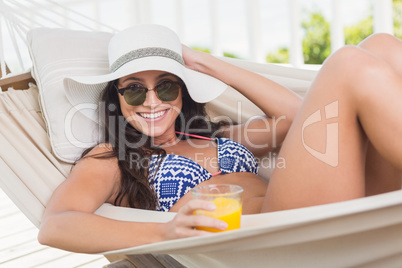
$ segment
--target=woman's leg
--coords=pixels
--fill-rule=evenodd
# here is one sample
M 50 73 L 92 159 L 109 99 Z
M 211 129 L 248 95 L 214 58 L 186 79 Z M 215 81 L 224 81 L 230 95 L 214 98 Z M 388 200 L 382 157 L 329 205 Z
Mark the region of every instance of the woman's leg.
M 366 195 L 372 195 L 391 191 L 401 189 L 401 172 L 384 159 L 375 149 L 369 141 L 366 157 L 365 177 L 366 186 Z M 359 47 L 365 50 L 369 53 L 381 59 L 391 66 L 400 77 L 402 77 L 402 42 L 393 36 L 388 34 L 374 34 L 359 44 Z
M 321 204 L 357 198 L 365 195 L 365 163 L 368 140 L 372 143 L 374 147 L 383 157 L 397 168 L 402 170 L 402 144 L 399 140 L 402 134 L 401 116 L 402 112 L 402 81 L 399 75 L 383 60 L 373 54 L 356 47 L 346 47 L 333 54 L 324 64 L 313 84 L 284 142 L 279 156 L 284 158 L 286 162 L 286 167 L 282 169 L 277 168 L 272 175 L 262 211 L 273 211 Z
M 366 171 L 365 178 L 365 190 L 366 196 L 368 196 L 387 192 L 401 189 L 401 171 L 393 166 L 380 155 L 370 142 L 367 148 L 365 170 Z
M 367 38 L 358 45 L 358 47 L 364 49 L 369 53 L 383 60 L 393 68 L 395 72 L 402 76 L 402 41 L 391 35 L 383 33 L 374 34 Z

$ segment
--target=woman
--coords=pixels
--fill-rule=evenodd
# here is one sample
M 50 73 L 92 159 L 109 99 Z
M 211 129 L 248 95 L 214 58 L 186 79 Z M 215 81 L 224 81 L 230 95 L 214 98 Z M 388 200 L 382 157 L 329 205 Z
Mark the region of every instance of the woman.
M 218 183 L 239 185 L 244 188 L 243 203 L 243 213 L 260 213 L 267 184 L 258 177 L 255 156 L 263 155 L 273 149 L 271 142 L 274 137 L 278 144 L 282 142 L 301 102 L 300 98 L 285 88 L 267 79 L 219 60 L 209 55 L 183 47 L 175 34 L 165 27 L 154 25 L 140 25 L 126 30 L 114 36 L 109 45 L 109 61 L 111 72 L 107 75 L 92 77 L 78 77 L 66 79 L 67 95 L 70 99 L 81 98 L 83 94 L 98 94 L 102 88 L 102 101 L 104 109 L 105 142 L 84 152 L 84 157 L 76 163 L 68 178 L 57 188 L 47 206 L 38 237 L 41 243 L 71 251 L 86 252 L 99 252 L 177 238 L 208 234 L 203 231 L 195 230 L 193 226 L 203 226 L 224 229 L 228 228 L 225 222 L 207 217 L 192 215 L 196 209 L 215 210 L 214 206 L 208 202 L 191 199 L 189 191 L 192 187 Z M 224 83 L 232 86 L 256 104 L 266 115 L 242 125 L 230 125 L 222 122 L 214 123 L 207 121 L 203 102 L 207 102 L 218 95 L 227 87 Z M 120 222 L 95 215 L 94 211 L 105 202 L 122 206 L 178 212 L 175 218 L 167 223 Z M 206 137 L 201 139 L 186 134 L 201 136 Z
M 232 86 L 256 104 L 267 116 L 251 122 L 253 129 L 264 128 L 266 122 L 273 124 L 274 118 L 285 117 L 278 125 L 277 140 L 285 139 L 279 155 L 286 160 L 286 168 L 275 170 L 270 180 L 261 211 L 273 211 L 346 200 L 401 188 L 402 149 L 398 140 L 402 132 L 400 121 L 402 90 L 400 55 L 402 55 L 400 41 L 388 35 L 375 35 L 356 47 L 346 47 L 333 54 L 324 64 L 296 115 L 300 100 L 284 88 L 269 80 L 223 62 L 208 55 L 183 47 L 183 59 L 189 68 L 215 77 Z M 98 159 L 94 157 L 86 157 L 77 163 L 68 179 L 57 189 L 47 207 L 39 237 L 41 242 L 69 250 L 85 252 L 96 252 L 183 237 L 207 234 L 192 228 L 199 225 L 225 229 L 221 221 L 192 215 L 195 209 L 213 210 L 209 203 L 189 201 L 186 194 L 169 209 L 178 212 L 173 221 L 163 224 L 151 224 L 118 222 L 96 216 L 92 213 L 104 202 L 113 203 L 121 188 L 117 158 Z M 179 98 L 168 103 L 158 102 L 157 96 L 150 89 L 143 104 L 149 110 L 136 110 L 127 106 L 123 97 L 119 95 L 122 113 L 130 124 L 136 129 L 150 137 L 167 152 L 191 158 L 195 156 L 196 150 L 188 144 L 194 139 L 177 141 L 173 126 L 173 115 L 165 125 L 149 125 L 145 118 L 157 118 L 169 110 L 180 111 L 182 103 Z M 248 192 L 245 203 L 246 212 L 252 213 L 261 206 L 261 189 L 266 187 L 250 172 L 235 173 L 213 176 L 197 185 L 217 182 L 239 184 Z M 269 131 L 244 135 L 244 125 L 221 127 L 219 134 L 242 143 L 256 155 L 266 153 L 267 148 L 261 151 L 253 151 L 253 145 L 267 144 L 272 138 Z M 117 85 L 119 89 L 127 87 L 126 80 L 141 81 L 141 86 L 153 88 L 159 81 L 155 78 L 167 73 L 154 72 L 136 73 L 125 78 L 119 78 Z M 88 155 L 93 156 L 111 151 L 111 144 L 95 147 Z M 205 146 L 201 153 L 211 157 L 210 141 L 196 140 L 194 144 Z M 179 76 L 187 86 L 190 96 L 195 93 L 184 78 Z M 215 170 L 207 163 L 200 164 L 212 174 Z M 152 108 L 160 105 L 160 109 L 151 115 Z M 180 81 L 175 77 L 171 77 L 172 82 Z M 97 239 L 102 232 L 102 240 Z

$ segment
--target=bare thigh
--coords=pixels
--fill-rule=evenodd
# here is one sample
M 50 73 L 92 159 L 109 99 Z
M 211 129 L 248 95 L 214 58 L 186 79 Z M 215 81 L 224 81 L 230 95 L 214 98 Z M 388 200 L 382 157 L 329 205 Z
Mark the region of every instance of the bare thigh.
M 368 145 L 366 159 L 366 195 L 371 195 L 383 193 L 395 190 L 401 189 L 401 172 L 382 157 L 370 142 Z M 360 47 L 368 52 L 384 61 L 393 68 L 398 75 L 402 77 L 402 44 L 400 40 L 388 34 L 379 33 L 371 36 L 358 45 Z
M 402 148 L 391 147 L 397 140 L 394 135 L 402 132 L 400 117 L 393 115 L 402 111 L 398 102 L 377 92 L 382 87 L 391 88 L 391 94 L 402 101 L 402 91 L 401 82 L 392 71 L 388 71 L 389 66 L 382 66 L 380 60 L 360 51 L 356 48 L 345 48 L 329 59 L 323 67 L 312 86 L 284 142 L 279 156 L 285 158 L 287 168 L 275 169 L 269 184 L 262 211 L 270 211 L 309 206 L 352 199 L 365 196 L 365 168 L 368 137 L 377 149 L 388 161 L 392 160 L 394 165 L 399 163 L 402 159 Z M 394 126 L 395 133 L 391 133 L 387 130 L 378 127 L 381 122 Z M 379 74 L 375 78 L 372 74 Z M 383 117 L 388 114 L 393 116 Z
M 393 166 L 380 155 L 370 142 L 367 148 L 365 172 L 365 191 L 367 196 L 389 192 L 389 191 L 400 190 L 401 188 L 401 171 Z

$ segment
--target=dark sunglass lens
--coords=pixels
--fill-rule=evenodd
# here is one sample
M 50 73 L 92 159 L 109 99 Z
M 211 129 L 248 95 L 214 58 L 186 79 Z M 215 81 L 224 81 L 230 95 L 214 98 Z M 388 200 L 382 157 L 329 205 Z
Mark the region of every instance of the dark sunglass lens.
M 146 98 L 146 93 L 144 90 L 138 89 L 130 90 L 132 89 L 128 89 L 124 91 L 124 98 L 127 104 L 131 105 L 132 106 L 138 106 L 144 103 L 144 102 Z
M 160 100 L 167 102 L 174 101 L 178 97 L 180 89 L 180 85 L 176 83 L 167 82 L 157 86 L 156 89 L 157 94 Z

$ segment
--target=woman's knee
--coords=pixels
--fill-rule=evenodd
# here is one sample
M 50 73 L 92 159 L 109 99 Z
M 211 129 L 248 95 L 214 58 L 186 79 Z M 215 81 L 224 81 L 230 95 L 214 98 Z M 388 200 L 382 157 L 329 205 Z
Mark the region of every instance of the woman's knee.
M 334 75 L 342 75 L 342 77 L 347 78 L 351 75 L 355 76 L 357 74 L 365 69 L 370 68 L 370 66 L 375 67 L 375 61 L 372 56 L 365 52 L 361 49 L 355 46 L 345 46 L 332 54 L 324 63 L 323 67 L 330 67 Z
M 332 77 L 332 81 L 336 81 L 339 86 L 336 90 L 344 90 L 349 94 L 357 90 L 359 85 L 361 85 L 365 82 L 370 81 L 374 78 L 380 78 L 387 74 L 388 68 L 382 61 L 361 49 L 354 46 L 347 46 L 340 49 L 328 58 L 323 67 L 327 69 L 326 74 Z
M 376 33 L 371 35 L 361 42 L 358 46 L 365 49 L 372 50 L 372 49 L 379 50 L 383 50 L 384 46 L 388 46 L 390 44 L 397 42 L 398 40 L 397 38 L 390 34 L 384 33 Z
M 334 53 L 333 57 L 336 64 L 340 65 L 343 70 L 348 71 L 352 71 L 351 74 L 355 75 L 359 73 L 363 73 L 370 72 L 374 70 L 379 71 L 384 68 L 384 64 L 383 60 L 361 48 L 356 46 L 345 46 Z

